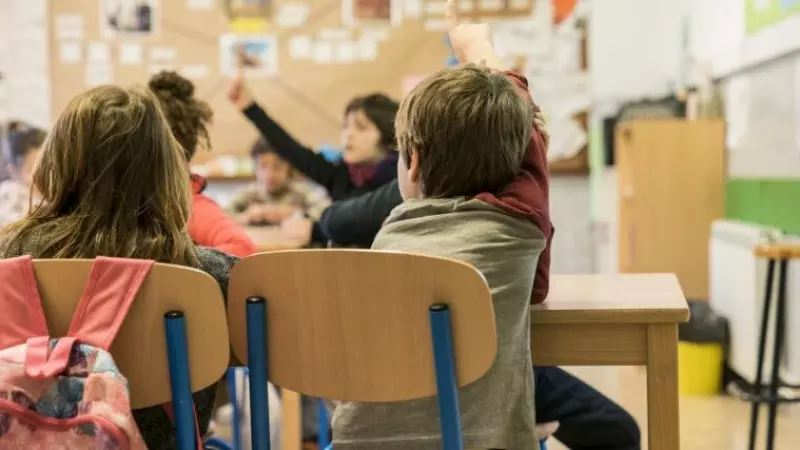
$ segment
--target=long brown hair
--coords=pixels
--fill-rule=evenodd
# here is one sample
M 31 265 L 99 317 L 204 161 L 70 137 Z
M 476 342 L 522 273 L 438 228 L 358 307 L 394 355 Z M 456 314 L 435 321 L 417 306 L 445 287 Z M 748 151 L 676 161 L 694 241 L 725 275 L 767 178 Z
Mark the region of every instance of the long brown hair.
M 37 258 L 90 258 L 101 255 L 147 259 L 193 266 L 198 264 L 195 248 L 186 230 L 191 201 L 187 165 L 182 149 L 171 133 L 157 100 L 150 91 L 143 88 L 124 89 L 116 86 L 101 86 L 85 92 L 72 99 L 56 122 L 44 143 L 33 176 L 33 185 L 42 195 L 41 202 L 33 206 L 28 216 L 0 231 L 0 252 L 6 257 L 28 252 Z
M 162 109 L 174 135 L 183 148 L 187 160 L 191 160 L 200 144 L 206 148 L 210 148 L 210 142 L 208 129 L 213 117 L 213 111 L 208 103 L 193 96 L 196 88 L 192 82 L 173 71 L 162 71 L 151 78 L 148 85 L 160 102 Z

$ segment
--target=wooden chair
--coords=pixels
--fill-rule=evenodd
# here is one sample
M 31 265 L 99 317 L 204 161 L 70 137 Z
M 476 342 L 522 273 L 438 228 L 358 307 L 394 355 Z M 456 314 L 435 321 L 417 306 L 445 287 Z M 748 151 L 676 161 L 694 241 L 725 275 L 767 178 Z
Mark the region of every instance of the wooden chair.
M 155 264 L 145 279 L 111 348 L 111 353 L 118 367 L 129 383 L 131 407 L 137 409 L 172 402 L 179 448 L 197 450 L 195 420 L 191 392 L 197 392 L 219 381 L 229 363 L 228 332 L 223 299 L 218 283 L 210 276 L 199 270 L 167 264 Z M 34 266 L 38 286 L 51 336 L 65 336 L 92 266 L 92 260 L 36 260 Z
M 478 379 L 489 369 L 496 355 L 497 339 L 491 295 L 484 279 L 472 266 L 454 260 L 409 254 L 356 250 L 302 250 L 259 254 L 244 259 L 233 268 L 230 281 L 228 313 L 232 347 L 236 356 L 249 365 L 253 450 L 267 449 L 268 437 L 263 424 L 267 424 L 266 379 L 288 390 L 328 399 L 365 402 L 390 402 L 438 395 L 444 449 L 461 449 L 462 441 L 457 389 Z

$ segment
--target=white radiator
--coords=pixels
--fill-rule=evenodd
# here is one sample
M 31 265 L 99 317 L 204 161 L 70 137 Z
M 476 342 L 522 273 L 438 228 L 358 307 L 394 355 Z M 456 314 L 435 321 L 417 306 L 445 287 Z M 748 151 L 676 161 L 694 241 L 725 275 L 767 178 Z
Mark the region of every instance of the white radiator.
M 758 259 L 753 255 L 753 247 L 759 243 L 772 242 L 786 238 L 777 229 L 728 220 L 721 220 L 713 222 L 710 244 L 710 300 L 712 308 L 729 321 L 731 340 L 729 364 L 733 370 L 750 382 L 754 382 L 766 277 L 766 261 Z M 796 306 L 800 297 L 800 264 L 790 264 L 787 283 L 787 317 L 783 375 L 786 381 L 794 382 L 800 377 L 800 308 Z M 774 330 L 774 315 L 777 304 L 773 301 L 768 337 L 764 376 L 770 377 Z M 773 294 L 777 294 L 777 265 Z

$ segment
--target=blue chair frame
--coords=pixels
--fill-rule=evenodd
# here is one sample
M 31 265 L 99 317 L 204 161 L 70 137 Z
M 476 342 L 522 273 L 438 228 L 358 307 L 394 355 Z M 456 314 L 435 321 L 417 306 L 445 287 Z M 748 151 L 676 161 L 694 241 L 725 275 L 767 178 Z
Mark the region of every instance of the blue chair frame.
M 176 431 L 177 449 L 182 450 L 197 450 L 198 446 L 197 439 L 197 428 L 195 417 L 191 385 L 185 319 L 182 311 L 169 311 L 164 315 L 170 383 Z
M 437 385 L 443 447 L 444 450 L 463 450 L 463 438 L 460 417 L 459 399 L 454 360 L 450 312 L 447 304 L 433 304 L 429 310 L 432 342 Z M 250 388 L 252 440 L 252 450 L 270 450 L 269 435 L 269 428 L 263 426 L 268 416 L 267 380 L 268 366 L 266 330 L 267 301 L 261 297 L 249 297 L 246 304 L 247 328 L 247 347 Z M 326 417 L 324 422 L 320 417 L 320 436 L 329 434 L 321 432 L 328 427 Z M 332 444 L 328 443 L 324 448 L 332 448 Z

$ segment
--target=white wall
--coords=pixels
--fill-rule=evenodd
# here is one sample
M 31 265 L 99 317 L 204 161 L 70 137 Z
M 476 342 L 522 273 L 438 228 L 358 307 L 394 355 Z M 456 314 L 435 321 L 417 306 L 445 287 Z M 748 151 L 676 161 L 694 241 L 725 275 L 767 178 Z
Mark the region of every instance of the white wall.
M 645 96 L 659 96 L 671 91 L 679 80 L 683 58 L 684 21 L 689 9 L 688 3 L 703 0 L 593 0 L 589 23 L 590 40 L 589 51 L 593 93 L 596 101 L 606 101 L 636 99 Z M 739 0 L 725 0 L 732 2 Z

